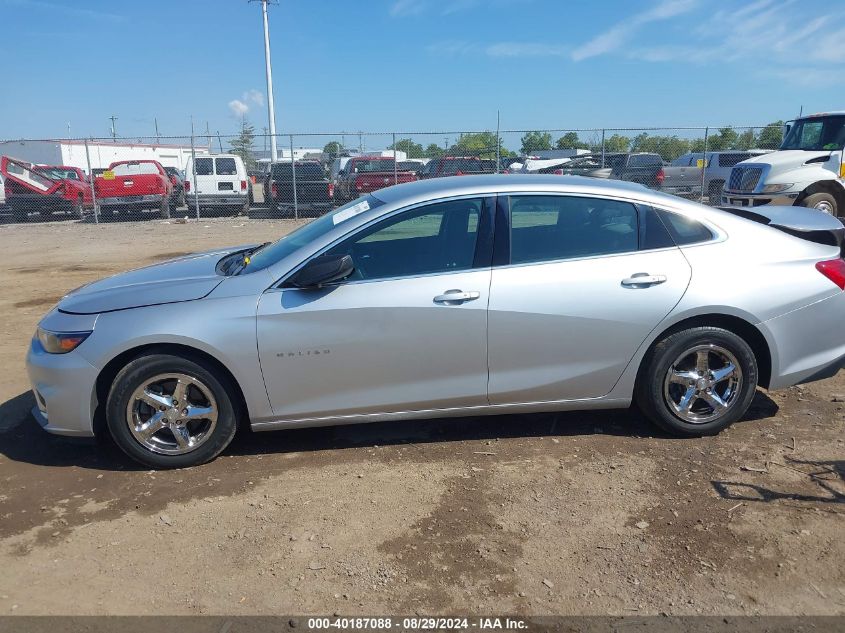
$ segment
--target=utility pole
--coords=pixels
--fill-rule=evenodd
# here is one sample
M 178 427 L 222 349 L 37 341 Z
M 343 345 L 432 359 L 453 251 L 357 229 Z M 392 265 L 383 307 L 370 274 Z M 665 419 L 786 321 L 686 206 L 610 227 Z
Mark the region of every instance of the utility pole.
M 115 123 L 118 118 L 117 116 L 113 115 L 112 116 L 108 118 L 111 120 L 111 133 L 113 140 L 116 140 L 116 128 Z
M 268 112 L 270 135 L 270 140 L 271 162 L 277 160 L 276 131 L 274 101 L 271 62 L 269 33 L 268 14 L 268 6 L 269 0 L 261 0 L 262 9 L 265 53 L 266 80 L 267 86 Z

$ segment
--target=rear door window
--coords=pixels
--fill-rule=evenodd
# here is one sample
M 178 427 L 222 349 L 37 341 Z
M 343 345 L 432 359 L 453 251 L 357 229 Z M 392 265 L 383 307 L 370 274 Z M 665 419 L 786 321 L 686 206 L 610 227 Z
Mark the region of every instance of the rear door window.
M 213 158 L 197 158 L 195 161 L 195 172 L 197 176 L 202 176 L 213 175 L 214 171 Z
M 224 157 L 215 159 L 216 174 L 221 175 L 230 176 L 237 175 L 237 168 L 235 159 L 230 157 Z
M 705 226 L 699 222 L 685 216 L 658 209 L 657 212 L 669 231 L 675 243 L 679 246 L 694 244 L 711 240 L 714 236 L 712 232 Z
M 511 227 L 511 264 L 521 264 L 633 252 L 639 248 L 637 209 L 630 203 L 598 198 L 587 198 L 568 196 L 527 195 L 523 196 L 511 196 L 509 200 Z

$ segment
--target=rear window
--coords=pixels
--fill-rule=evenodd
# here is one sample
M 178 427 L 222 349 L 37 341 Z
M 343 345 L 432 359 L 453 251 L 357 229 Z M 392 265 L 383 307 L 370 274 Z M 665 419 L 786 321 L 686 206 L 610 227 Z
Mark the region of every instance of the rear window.
M 157 166 L 153 163 L 145 162 L 139 163 L 126 163 L 118 165 L 110 170 L 117 176 L 145 175 L 158 174 L 160 173 Z
M 630 157 L 629 165 L 632 167 L 639 167 L 662 166 L 662 159 L 657 155 L 635 155 Z
M 708 241 L 714 237 L 712 232 L 704 225 L 688 217 L 658 209 L 657 212 L 669 231 L 673 239 L 678 246 L 686 245 Z
M 394 169 L 394 163 L 393 159 L 372 159 L 370 160 L 365 160 L 355 161 L 352 166 L 353 170 L 359 173 L 365 173 L 393 171 Z
M 308 180 L 322 180 L 325 176 L 322 167 L 316 163 L 298 163 L 296 166 L 296 175 L 297 179 Z M 272 179 L 281 181 L 292 180 L 292 172 L 291 165 L 288 161 L 287 163 L 277 163 L 272 165 L 271 175 Z
M 732 167 L 739 163 L 751 157 L 751 154 L 745 153 L 732 153 L 728 154 L 720 154 L 718 158 L 718 163 L 720 167 Z
M 216 171 L 217 175 L 237 175 L 237 168 L 235 159 L 230 157 L 225 157 L 223 158 L 216 158 L 215 161 Z
M 202 176 L 213 175 L 214 166 L 213 165 L 213 158 L 197 158 L 195 161 L 195 172 L 197 176 Z

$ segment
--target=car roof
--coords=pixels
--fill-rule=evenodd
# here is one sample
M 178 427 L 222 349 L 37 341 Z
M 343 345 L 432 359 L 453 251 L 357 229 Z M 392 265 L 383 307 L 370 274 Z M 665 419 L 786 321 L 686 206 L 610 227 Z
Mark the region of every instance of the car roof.
M 597 179 L 580 176 L 547 175 L 539 174 L 487 174 L 427 179 L 393 186 L 377 191 L 373 195 L 386 203 L 430 199 L 463 195 L 517 192 L 539 192 L 600 194 L 641 199 L 656 198 L 662 200 L 664 197 L 673 200 L 677 198 L 649 190 L 641 184 L 622 181 Z

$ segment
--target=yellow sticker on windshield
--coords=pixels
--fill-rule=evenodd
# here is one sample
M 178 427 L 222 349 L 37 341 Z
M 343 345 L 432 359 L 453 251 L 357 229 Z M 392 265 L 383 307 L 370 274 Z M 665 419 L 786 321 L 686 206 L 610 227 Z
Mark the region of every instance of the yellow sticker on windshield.
M 109 170 L 105 171 L 104 171 L 102 175 L 105 180 L 113 180 L 115 179 L 115 175 L 113 171 Z
M 698 159 L 697 162 L 697 167 L 701 169 L 702 168 L 704 167 L 704 159 Z

